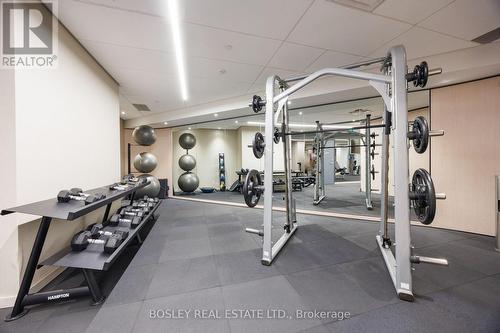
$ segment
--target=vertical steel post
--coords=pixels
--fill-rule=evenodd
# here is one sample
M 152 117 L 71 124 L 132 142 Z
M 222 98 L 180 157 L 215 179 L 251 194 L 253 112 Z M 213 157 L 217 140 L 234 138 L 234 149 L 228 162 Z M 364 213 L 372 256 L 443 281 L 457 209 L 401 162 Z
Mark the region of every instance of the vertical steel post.
M 396 46 L 391 48 L 392 72 L 392 91 L 394 142 L 394 170 L 395 192 L 395 224 L 396 252 L 396 287 L 398 294 L 401 299 L 412 301 L 414 299 L 412 291 L 411 261 L 410 263 L 411 249 L 410 226 L 409 206 L 410 208 L 409 195 L 409 159 L 407 134 L 408 126 L 407 93 L 407 83 L 406 79 L 407 67 L 405 50 L 403 46 Z
M 385 126 L 382 134 L 381 179 L 381 217 L 379 233 L 382 238 L 382 243 L 383 247 L 388 248 L 392 245 L 388 233 L 388 209 L 389 205 L 388 203 L 389 195 L 388 197 L 389 175 L 389 161 L 390 155 L 389 151 L 390 143 L 391 121 L 391 115 L 385 103 L 384 104 L 383 122 Z M 386 90 L 387 94 L 390 94 L 391 85 L 386 85 Z M 384 74 L 388 75 L 389 69 L 387 66 L 384 71 Z
M 366 113 L 365 128 L 365 202 L 366 206 L 369 210 L 373 209 L 372 203 L 371 186 L 371 179 L 370 168 L 371 162 L 370 155 L 370 151 L 371 135 L 370 137 L 371 115 Z
M 287 219 L 284 227 L 286 232 L 290 232 L 292 224 L 296 222 L 296 219 L 294 206 L 292 193 L 293 189 L 291 170 L 292 166 L 291 155 L 291 137 L 291 135 L 284 136 L 283 142 L 284 160 L 285 182 L 286 186 L 285 187 L 286 215 Z M 289 124 L 288 103 L 284 103 L 283 107 L 282 120 L 282 133 L 289 133 Z M 287 88 L 286 84 L 280 82 L 280 90 L 283 91 Z
M 274 92 L 276 76 L 271 76 L 267 79 L 266 88 L 265 124 L 265 140 L 264 163 L 264 205 L 263 228 L 264 233 L 263 240 L 263 250 L 262 263 L 265 265 L 270 265 L 272 261 L 272 223 L 273 176 L 273 147 L 274 125 Z

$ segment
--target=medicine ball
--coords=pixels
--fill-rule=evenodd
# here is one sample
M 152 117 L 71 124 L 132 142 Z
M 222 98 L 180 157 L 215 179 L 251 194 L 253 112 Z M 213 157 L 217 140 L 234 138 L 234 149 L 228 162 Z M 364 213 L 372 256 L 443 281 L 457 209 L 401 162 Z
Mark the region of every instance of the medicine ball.
M 190 171 L 194 169 L 196 165 L 196 160 L 194 157 L 194 156 L 187 154 L 183 154 L 179 159 L 178 163 L 180 168 L 185 171 Z
M 135 193 L 135 197 L 142 197 L 146 196 L 151 197 L 157 197 L 160 191 L 160 184 L 159 180 L 155 177 L 149 174 L 143 174 L 138 177 L 138 178 L 143 179 L 141 178 L 146 178 L 150 183 L 150 184 L 142 188 L 138 189 Z
M 155 130 L 151 127 L 147 125 L 142 125 L 135 128 L 132 134 L 133 139 L 140 145 L 147 146 L 149 146 L 155 143 L 156 139 L 156 135 Z
M 139 172 L 148 173 L 154 170 L 156 167 L 158 163 L 156 156 L 154 154 L 147 152 L 141 152 L 141 153 L 135 156 L 133 164 L 134 166 Z
M 185 172 L 179 177 L 178 181 L 178 185 L 181 190 L 185 192 L 192 192 L 194 191 L 198 188 L 199 184 L 199 179 L 197 175 L 191 172 Z
M 179 142 L 180 146 L 184 149 L 192 149 L 196 144 L 196 139 L 194 135 L 190 133 L 183 133 L 179 138 Z

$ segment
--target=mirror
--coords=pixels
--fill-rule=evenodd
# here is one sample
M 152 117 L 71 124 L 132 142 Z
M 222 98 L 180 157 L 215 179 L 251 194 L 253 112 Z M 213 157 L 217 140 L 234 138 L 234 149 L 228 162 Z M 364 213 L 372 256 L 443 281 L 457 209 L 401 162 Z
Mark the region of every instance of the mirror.
M 375 97 L 351 101 L 295 108 L 290 104 L 290 129 L 293 133 L 291 141 L 292 161 L 293 193 L 298 211 L 339 213 L 360 216 L 380 216 L 382 118 L 384 107 L 381 97 Z M 194 197 L 214 201 L 244 203 L 241 187 L 246 175 L 246 169 L 264 170 L 264 158 L 260 159 L 255 158 L 251 145 L 256 132 L 264 133 L 264 113 L 242 117 L 189 125 L 173 129 L 173 186 L 175 195 Z M 284 180 L 283 143 L 281 139 L 274 147 L 274 199 L 274 206 L 284 206 Z M 418 116 L 424 116 L 430 123 L 429 94 L 427 90 L 408 93 L 409 122 Z M 424 154 L 417 154 L 411 146 L 409 159 L 410 177 L 416 169 L 423 167 L 429 169 L 429 147 Z M 318 202 L 318 194 L 315 187 L 318 157 L 323 160 L 324 187 L 323 198 Z M 178 180 L 186 171 L 197 176 L 188 175 L 183 178 L 198 178 L 198 188 L 192 192 L 183 191 L 180 185 L 189 190 L 183 183 L 179 184 Z M 178 160 L 187 153 L 196 159 L 196 167 L 189 171 L 183 170 L 179 165 Z M 179 138 L 185 133 L 191 133 L 196 139 L 196 145 L 187 151 L 179 145 Z M 315 144 L 317 121 L 326 132 L 322 133 L 324 138 L 322 154 L 318 154 Z M 367 115 L 371 117 L 370 142 L 375 145 L 368 150 L 367 156 L 365 147 L 366 137 L 364 128 Z M 389 196 L 393 195 L 392 157 L 389 161 Z M 367 185 L 372 188 L 369 196 L 366 191 Z M 392 204 L 390 207 L 389 217 L 392 217 Z M 329 128 L 336 131 L 328 132 Z

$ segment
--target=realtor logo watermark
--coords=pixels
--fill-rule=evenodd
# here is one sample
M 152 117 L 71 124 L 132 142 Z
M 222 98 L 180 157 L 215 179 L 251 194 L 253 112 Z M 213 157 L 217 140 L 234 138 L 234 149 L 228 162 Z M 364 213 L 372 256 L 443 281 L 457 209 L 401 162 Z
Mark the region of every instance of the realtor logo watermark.
M 54 1 L 46 2 L 42 3 L 38 1 L 1 1 L 0 15 L 2 23 L 1 26 L 1 68 L 55 68 L 57 64 L 57 28 L 58 22 L 55 16 L 57 7 Z

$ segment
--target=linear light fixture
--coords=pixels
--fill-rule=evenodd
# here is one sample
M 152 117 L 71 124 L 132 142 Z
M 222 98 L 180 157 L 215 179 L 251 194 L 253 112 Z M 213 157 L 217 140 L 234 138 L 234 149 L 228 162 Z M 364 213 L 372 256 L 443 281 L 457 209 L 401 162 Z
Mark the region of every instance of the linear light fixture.
M 188 99 L 187 84 L 184 56 L 180 28 L 180 21 L 178 4 L 178 0 L 168 0 L 168 11 L 171 28 L 172 35 L 178 70 L 179 81 L 181 92 L 182 99 L 185 101 Z

